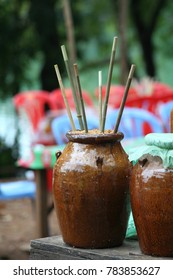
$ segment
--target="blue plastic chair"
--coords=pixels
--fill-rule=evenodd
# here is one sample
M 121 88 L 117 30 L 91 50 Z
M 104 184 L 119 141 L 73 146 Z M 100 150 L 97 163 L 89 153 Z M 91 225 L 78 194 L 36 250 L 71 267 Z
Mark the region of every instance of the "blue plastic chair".
M 34 199 L 36 194 L 36 187 L 35 182 L 31 181 L 23 180 L 19 181 L 7 182 L 0 182 L 0 200 L 6 201 L 4 200 L 10 200 L 26 198 Z
M 162 124 L 160 120 L 153 114 L 146 110 L 138 108 L 131 108 L 125 107 L 123 112 L 118 131 L 121 131 L 124 135 L 125 138 L 128 138 L 141 137 L 147 134 L 144 129 L 144 125 L 146 125 L 147 124 L 151 131 L 149 132 L 164 132 L 164 129 Z M 115 109 L 110 112 L 107 116 L 107 118 L 105 126 L 106 129 L 113 129 L 115 125 L 117 118 L 119 110 Z
M 169 102 L 161 104 L 158 109 L 158 112 L 163 123 L 165 130 L 165 132 L 170 132 L 170 117 L 171 111 L 173 108 L 173 101 L 169 101 Z
M 61 145 L 68 142 L 68 140 L 66 136 L 66 133 L 72 129 L 71 126 L 70 121 L 67 115 L 65 114 L 58 117 L 53 120 L 51 126 L 53 135 L 54 135 L 55 140 L 58 145 Z M 93 116 L 91 112 L 90 116 L 87 117 L 87 121 L 88 129 L 93 129 L 98 128 L 98 123 L 97 116 L 94 115 Z M 78 128 L 79 130 L 79 123 L 77 117 L 73 117 L 74 122 L 77 130 Z

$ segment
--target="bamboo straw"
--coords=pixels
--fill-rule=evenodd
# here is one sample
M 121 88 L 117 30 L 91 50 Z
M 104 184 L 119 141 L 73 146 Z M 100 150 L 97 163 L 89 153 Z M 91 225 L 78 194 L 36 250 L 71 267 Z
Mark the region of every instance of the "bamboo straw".
M 79 94 L 81 104 L 82 118 L 83 116 L 84 126 L 85 132 L 88 133 L 88 129 L 86 117 L 84 103 L 82 93 L 80 81 L 78 69 L 78 67 L 76 63 L 74 65 L 73 63 L 74 69 L 74 71 L 76 79 L 77 86 Z
M 135 69 L 135 65 L 132 64 L 129 74 L 128 78 L 126 83 L 125 90 L 122 101 L 121 102 L 120 108 L 117 119 L 114 129 L 113 133 L 116 133 L 118 130 L 119 125 L 121 118 L 124 108 L 124 107 L 128 93 L 130 86 L 133 76 Z
M 114 37 L 113 42 L 112 50 L 111 55 L 109 68 L 108 75 L 107 85 L 106 89 L 106 93 L 104 105 L 103 110 L 103 116 L 102 121 L 101 132 L 104 132 L 104 130 L 106 118 L 107 109 L 109 97 L 110 87 L 112 77 L 113 67 L 115 56 L 117 41 L 118 38 L 116 37 Z
M 70 108 L 68 102 L 65 91 L 65 88 L 64 88 L 62 80 L 59 69 L 57 64 L 55 65 L 54 66 L 57 77 L 57 79 L 58 79 L 61 90 L 63 97 L 64 101 L 67 111 L 70 121 L 72 128 L 73 132 L 74 131 L 76 130 L 74 122 L 72 116 Z
M 99 91 L 99 128 L 101 132 L 102 118 L 102 71 L 99 71 L 98 74 Z
M 62 44 L 61 48 L 65 64 L 67 72 L 71 85 L 74 101 L 76 109 L 77 115 L 78 121 L 79 119 L 79 124 L 82 131 L 84 128 L 82 118 L 81 111 L 80 113 L 80 108 L 78 98 L 76 92 L 75 85 L 73 79 L 73 77 L 71 71 L 69 62 L 65 46 L 63 45 Z

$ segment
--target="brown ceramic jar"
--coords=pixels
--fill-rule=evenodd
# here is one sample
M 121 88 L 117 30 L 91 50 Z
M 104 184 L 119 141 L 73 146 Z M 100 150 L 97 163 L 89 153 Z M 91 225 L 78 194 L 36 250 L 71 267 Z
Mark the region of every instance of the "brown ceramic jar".
M 139 243 L 141 250 L 144 254 L 159 256 L 173 256 L 173 169 L 169 168 L 164 168 L 161 157 L 156 156 L 146 155 L 143 159 L 138 162 L 134 167 L 132 173 L 130 185 L 131 205 L 139 241 Z
M 58 154 L 56 163 L 54 169 L 53 191 L 55 208 L 60 226 L 64 242 L 70 245 L 83 248 L 103 248 L 117 246 L 121 245 L 125 237 L 130 209 L 129 204 L 129 180 L 131 169 L 131 165 L 125 152 L 122 147 L 120 141 L 124 138 L 122 133 L 112 134 L 90 134 L 91 130 L 88 134 L 74 133 L 66 133 L 69 141 L 62 154 Z

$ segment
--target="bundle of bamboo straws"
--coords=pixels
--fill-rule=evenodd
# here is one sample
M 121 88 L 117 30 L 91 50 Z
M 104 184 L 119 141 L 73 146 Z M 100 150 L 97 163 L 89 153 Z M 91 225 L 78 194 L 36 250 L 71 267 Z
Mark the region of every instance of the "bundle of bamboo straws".
M 80 129 L 85 131 L 85 133 L 88 133 L 88 129 L 86 116 L 80 81 L 78 68 L 77 63 L 73 64 L 74 73 L 72 72 L 72 68 L 69 61 L 66 50 L 64 44 L 61 48 L 68 76 L 71 86 L 72 91 L 78 119 L 79 121 Z M 115 57 L 117 42 L 118 38 L 114 36 L 111 54 L 107 80 L 106 93 L 104 103 L 102 107 L 102 71 L 99 71 L 98 75 L 99 85 L 99 126 L 100 133 L 104 133 L 106 117 L 109 97 L 113 68 Z M 119 125 L 122 115 L 129 90 L 133 76 L 135 68 L 135 64 L 132 64 L 130 69 L 125 88 L 118 115 L 113 131 L 113 133 L 117 133 Z M 73 131 L 76 131 L 75 125 L 66 95 L 60 72 L 57 64 L 54 65 L 57 77 L 63 97 L 64 101 Z

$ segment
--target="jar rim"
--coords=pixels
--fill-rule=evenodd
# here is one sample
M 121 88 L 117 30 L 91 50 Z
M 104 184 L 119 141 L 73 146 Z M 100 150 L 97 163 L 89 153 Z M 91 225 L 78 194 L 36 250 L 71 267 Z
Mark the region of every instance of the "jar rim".
M 124 138 L 124 134 L 121 132 L 113 133 L 113 130 L 107 130 L 103 133 L 102 133 L 97 130 L 91 130 L 87 133 L 84 131 L 77 130 L 75 131 L 68 131 L 66 135 L 69 141 L 78 143 L 89 144 L 109 143 L 119 142 Z M 90 133 L 93 132 L 96 131 L 96 133 Z

